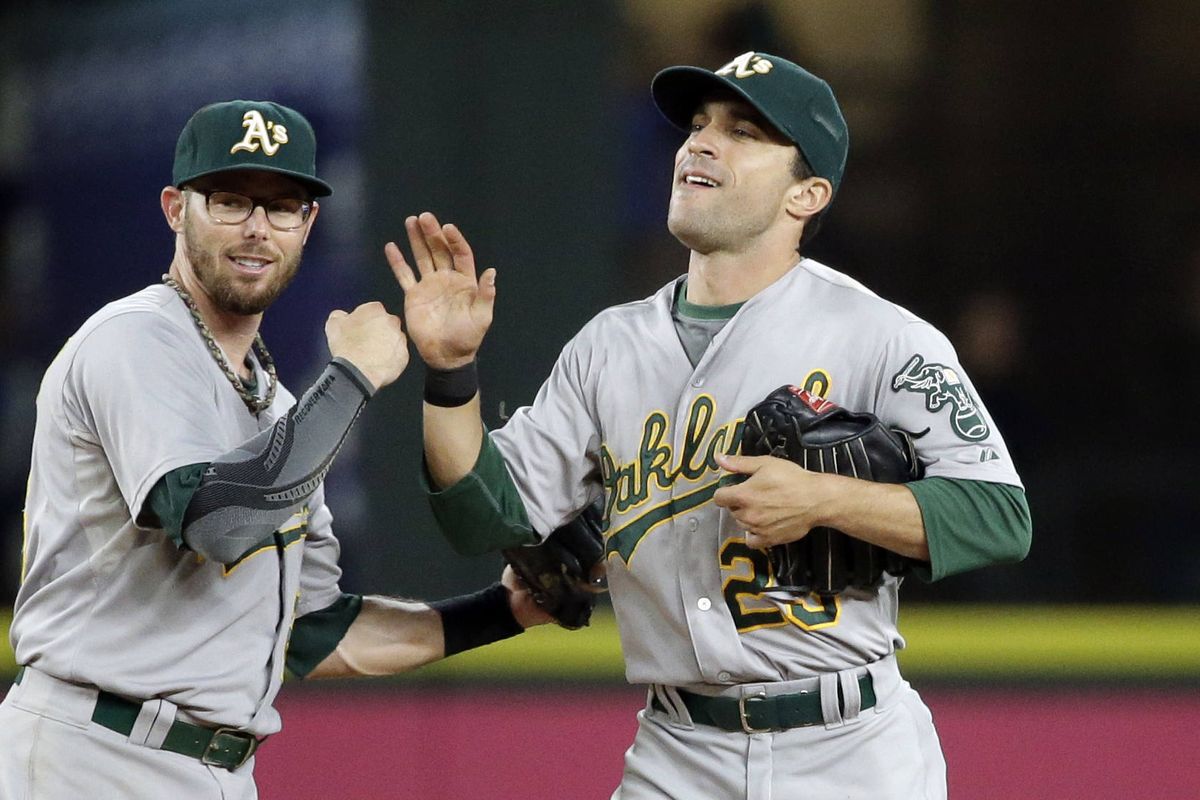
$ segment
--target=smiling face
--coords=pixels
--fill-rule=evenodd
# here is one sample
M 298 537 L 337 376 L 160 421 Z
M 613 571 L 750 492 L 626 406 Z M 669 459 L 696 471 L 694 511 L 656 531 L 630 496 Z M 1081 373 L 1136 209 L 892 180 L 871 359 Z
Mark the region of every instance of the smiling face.
M 693 115 L 691 132 L 677 154 L 667 225 L 673 235 L 692 250 L 706 255 L 717 251 L 744 252 L 765 236 L 785 235 L 799 241 L 798 223 L 790 202 L 800 184 L 791 172 L 797 149 L 748 104 L 730 93 L 707 97 Z
M 178 209 L 177 218 L 168 211 L 168 219 L 181 238 L 182 250 L 197 282 L 219 310 L 241 315 L 260 314 L 275 301 L 296 275 L 307 236 L 317 212 L 315 204 L 307 221 L 296 230 L 284 231 L 271 227 L 263 207 L 256 205 L 245 221 L 232 224 L 220 223 L 206 209 L 206 194 L 213 191 L 235 192 L 251 198 L 258 204 L 281 198 L 308 199 L 308 192 L 297 182 L 275 173 L 246 170 L 219 174 L 195 180 L 182 190 L 173 190 L 178 196 L 167 198 L 172 189 L 164 191 L 164 208 L 169 198 Z

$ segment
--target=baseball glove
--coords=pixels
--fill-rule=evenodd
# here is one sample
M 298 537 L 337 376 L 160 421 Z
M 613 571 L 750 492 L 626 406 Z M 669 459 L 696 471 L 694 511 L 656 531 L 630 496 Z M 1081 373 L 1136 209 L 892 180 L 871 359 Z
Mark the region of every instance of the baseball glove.
M 604 591 L 604 544 L 601 529 L 602 511 L 593 504 L 568 523 L 554 531 L 540 544 L 509 548 L 502 551 L 502 555 L 529 588 L 536 602 L 563 627 L 572 630 L 588 626 L 597 594 Z
M 919 479 L 925 473 L 912 441 L 922 435 L 887 427 L 873 414 L 851 412 L 796 386 L 782 386 L 747 413 L 741 447 L 742 455 L 769 455 L 787 459 L 811 471 L 836 474 L 884 483 L 903 483 Z M 768 556 L 777 586 L 769 587 L 768 593 L 833 596 L 849 588 L 872 591 L 882 583 L 884 572 L 900 576 L 909 570 L 910 562 L 905 557 L 827 527 L 817 527 L 800 540 L 768 548 Z

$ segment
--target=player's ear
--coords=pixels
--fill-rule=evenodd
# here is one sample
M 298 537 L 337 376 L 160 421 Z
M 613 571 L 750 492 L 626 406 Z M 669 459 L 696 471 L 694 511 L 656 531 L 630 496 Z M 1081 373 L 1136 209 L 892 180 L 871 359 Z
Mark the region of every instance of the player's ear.
M 160 199 L 162 210 L 170 228 L 177 233 L 182 232 L 185 201 L 185 196 L 182 190 L 173 186 L 167 186 L 161 191 Z
M 806 219 L 814 216 L 826 208 L 831 201 L 833 192 L 832 185 L 827 179 L 818 177 L 809 177 L 795 183 L 791 188 L 786 199 L 786 209 L 788 214 L 797 219 Z
M 314 223 L 319 211 L 319 203 L 314 199 L 312 202 L 312 207 L 304 228 L 304 235 L 302 240 L 302 244 L 306 244 Z

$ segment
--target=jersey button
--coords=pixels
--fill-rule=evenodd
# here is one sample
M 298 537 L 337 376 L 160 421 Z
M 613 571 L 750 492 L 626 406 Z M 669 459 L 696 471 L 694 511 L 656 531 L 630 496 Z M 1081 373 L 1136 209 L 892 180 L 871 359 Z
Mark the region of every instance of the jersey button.
M 727 671 L 720 671 L 717 676 L 721 682 L 726 682 L 730 681 L 731 677 L 731 673 Z
M 701 377 L 697 377 L 692 383 L 693 388 L 701 388 L 704 384 L 704 379 Z
M 694 518 L 690 518 L 688 522 L 688 527 L 689 531 L 694 532 L 698 529 L 698 520 Z
M 697 605 L 698 609 L 702 611 L 706 611 L 710 609 L 712 604 L 710 599 L 706 597 L 702 597 L 697 600 Z

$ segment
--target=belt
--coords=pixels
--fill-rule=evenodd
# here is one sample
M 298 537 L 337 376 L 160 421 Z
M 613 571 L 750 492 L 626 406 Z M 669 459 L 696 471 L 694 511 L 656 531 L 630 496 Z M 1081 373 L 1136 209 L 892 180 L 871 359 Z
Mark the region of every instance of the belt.
M 197 758 L 203 764 L 234 770 L 246 763 L 263 741 L 249 733 L 228 727 L 210 728 L 192 724 L 176 719 L 171 725 L 159 749 Z M 115 732 L 127 736 L 131 734 L 143 703 L 126 699 L 102 690 L 98 690 L 96 705 L 91 717 L 93 722 Z M 19 667 L 14 683 L 20 684 L 26 667 Z
M 819 724 L 823 724 L 825 720 L 819 691 L 769 696 L 765 694 L 751 694 L 740 697 L 711 697 L 677 689 L 678 693 L 689 713 L 693 722 L 713 726 L 731 732 L 758 733 L 776 731 Z M 877 703 L 871 675 L 868 673 L 858 677 L 862 710 L 869 709 Z M 845 709 L 840 684 L 838 690 L 839 706 Z M 665 710 L 656 696 L 651 704 L 660 710 Z

